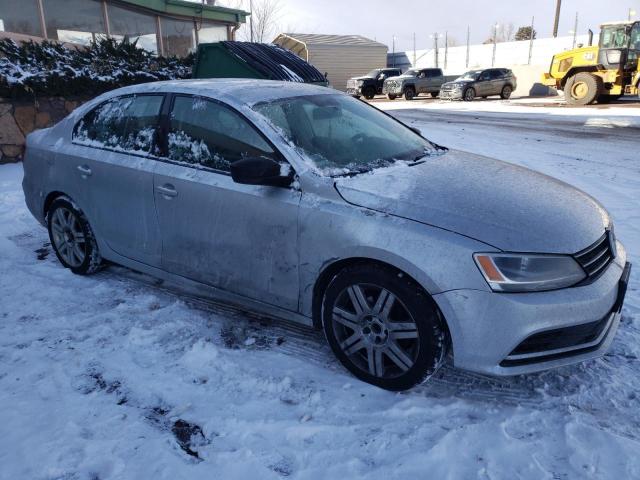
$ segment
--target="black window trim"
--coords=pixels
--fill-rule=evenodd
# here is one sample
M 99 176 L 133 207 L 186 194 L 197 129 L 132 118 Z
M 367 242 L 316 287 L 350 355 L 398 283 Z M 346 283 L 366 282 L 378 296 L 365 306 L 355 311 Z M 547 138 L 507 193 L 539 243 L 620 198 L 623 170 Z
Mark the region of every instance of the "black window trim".
M 160 115 L 159 134 L 162 141 L 159 146 L 161 155 L 168 155 L 166 140 L 170 129 L 170 114 L 173 110 L 174 103 L 176 97 L 183 97 L 200 98 L 206 101 L 210 101 L 228 109 L 237 114 L 253 128 L 258 134 L 274 151 L 274 160 L 287 163 L 295 173 L 295 168 L 286 158 L 270 139 L 268 139 L 252 121 L 245 115 L 237 109 L 230 105 L 217 99 L 204 95 L 192 93 L 176 92 L 171 92 L 166 94 L 168 98 L 163 107 Z M 230 171 L 222 170 L 198 164 L 191 164 L 169 159 L 167 156 L 156 159 L 163 162 L 190 168 L 231 176 Z
M 120 150 L 107 147 L 101 147 L 93 145 L 89 145 L 75 140 L 77 130 L 79 126 L 85 119 L 89 115 L 107 103 L 129 97 L 150 96 L 161 96 L 163 97 L 158 116 L 158 121 L 155 126 L 156 132 L 152 141 L 151 150 L 153 152 L 159 133 L 159 129 L 161 122 L 161 116 L 167 100 L 167 94 L 163 92 L 143 92 L 139 93 L 130 93 L 121 95 L 117 95 L 104 100 L 93 107 L 82 116 L 74 125 L 71 134 L 71 143 L 75 145 L 93 149 L 118 153 L 146 159 L 159 160 L 156 156 L 151 153 L 144 154 L 131 151 Z

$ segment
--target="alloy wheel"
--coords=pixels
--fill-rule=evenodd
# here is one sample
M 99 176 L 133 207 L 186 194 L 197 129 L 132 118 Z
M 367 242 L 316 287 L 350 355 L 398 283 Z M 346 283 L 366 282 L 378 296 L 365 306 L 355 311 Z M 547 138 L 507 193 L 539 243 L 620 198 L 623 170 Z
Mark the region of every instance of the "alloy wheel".
M 393 293 L 382 287 L 370 284 L 354 284 L 344 289 L 338 297 L 332 312 L 332 328 L 340 347 L 346 356 L 362 371 L 378 378 L 394 378 L 402 375 L 414 366 L 419 352 L 419 337 L 417 325 L 409 311 Z
M 51 224 L 52 240 L 57 251 L 66 263 L 72 267 L 77 268 L 84 264 L 86 253 L 86 239 L 81 225 L 75 214 L 65 207 L 58 207 L 52 214 Z

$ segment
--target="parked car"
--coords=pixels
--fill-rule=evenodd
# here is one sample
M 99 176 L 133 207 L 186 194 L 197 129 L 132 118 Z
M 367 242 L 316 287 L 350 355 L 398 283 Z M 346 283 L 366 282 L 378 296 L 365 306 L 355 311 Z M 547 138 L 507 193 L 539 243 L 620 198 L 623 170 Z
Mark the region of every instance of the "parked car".
M 347 83 L 347 93 L 357 98 L 363 96 L 369 100 L 374 98 L 376 94 L 381 94 L 384 82 L 387 78 L 401 75 L 401 70 L 397 68 L 385 68 L 383 69 L 374 69 L 364 76 L 351 78 Z
M 436 145 L 390 116 L 343 93 L 312 85 L 258 80 L 222 79 L 155 83 L 116 89 L 88 102 L 53 127 L 29 134 L 25 156 L 23 188 L 29 211 L 48 229 L 51 244 L 61 264 L 78 275 L 93 274 L 107 261 L 196 289 L 202 294 L 258 312 L 322 328 L 337 358 L 358 378 L 389 390 L 408 389 L 435 372 L 449 351 L 456 367 L 494 375 L 522 374 L 603 356 L 616 332 L 630 271 L 624 247 L 616 240 L 609 214 L 596 200 L 569 185 L 519 166 Z
M 498 95 L 503 99 L 508 99 L 517 87 L 517 79 L 511 70 L 503 68 L 493 68 L 482 70 L 472 70 L 459 77 L 454 81 L 445 83 L 442 87 L 440 97 L 443 99 L 461 99 L 467 101 L 471 101 L 478 97 L 486 98 L 494 95 Z
M 434 98 L 438 96 L 441 88 L 445 80 L 442 70 L 438 68 L 427 68 L 423 69 L 410 69 L 400 76 L 388 78 L 384 83 L 383 92 L 391 101 L 404 94 L 405 100 L 411 100 L 421 93 L 429 93 Z

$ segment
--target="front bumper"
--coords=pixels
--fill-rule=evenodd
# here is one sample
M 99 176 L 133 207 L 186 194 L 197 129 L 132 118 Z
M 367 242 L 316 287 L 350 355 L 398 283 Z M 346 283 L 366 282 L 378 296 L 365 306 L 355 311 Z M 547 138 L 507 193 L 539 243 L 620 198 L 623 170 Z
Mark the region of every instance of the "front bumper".
M 383 87 L 382 92 L 384 95 L 388 95 L 388 94 L 401 96 L 403 93 L 403 85 L 392 85 L 384 84 Z
M 441 90 L 439 95 L 441 99 L 455 100 L 464 98 L 463 97 L 463 90 Z
M 362 96 L 362 92 L 360 87 L 348 87 L 346 91 L 347 94 L 353 96 Z
M 601 356 L 607 351 L 616 333 L 630 273 L 630 264 L 626 263 L 626 253 L 623 246 L 618 242 L 618 255 L 598 280 L 588 285 L 546 292 L 524 293 L 498 293 L 475 290 L 454 290 L 433 296 L 447 320 L 453 343 L 454 365 L 459 368 L 492 375 L 503 376 L 530 373 L 576 363 Z

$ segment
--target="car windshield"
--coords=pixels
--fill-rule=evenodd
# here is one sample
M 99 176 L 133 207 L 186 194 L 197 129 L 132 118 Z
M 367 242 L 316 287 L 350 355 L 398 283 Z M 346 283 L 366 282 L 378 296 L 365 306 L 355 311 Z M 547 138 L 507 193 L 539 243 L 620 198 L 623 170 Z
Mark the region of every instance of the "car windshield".
M 623 48 L 627 47 L 629 38 L 626 25 L 614 25 L 612 26 L 607 26 L 603 27 L 601 37 L 601 48 Z
M 321 94 L 281 99 L 258 104 L 252 107 L 271 124 L 313 164 L 314 169 L 325 175 L 334 176 L 355 174 L 390 165 L 396 161 L 415 162 L 441 149 L 390 117 L 365 103 L 345 95 L 337 94 Z
M 365 76 L 368 77 L 374 78 L 377 77 L 381 72 L 381 70 L 377 69 L 375 69 L 371 71 Z
M 477 80 L 478 76 L 483 72 L 480 70 L 476 70 L 474 71 L 469 71 L 457 78 L 456 81 L 465 80 Z
M 419 74 L 419 70 L 411 69 L 409 70 L 407 70 L 403 75 L 415 77 Z

